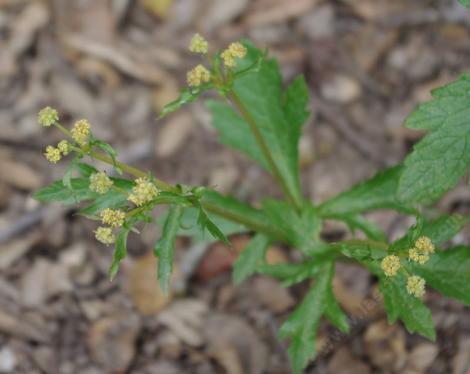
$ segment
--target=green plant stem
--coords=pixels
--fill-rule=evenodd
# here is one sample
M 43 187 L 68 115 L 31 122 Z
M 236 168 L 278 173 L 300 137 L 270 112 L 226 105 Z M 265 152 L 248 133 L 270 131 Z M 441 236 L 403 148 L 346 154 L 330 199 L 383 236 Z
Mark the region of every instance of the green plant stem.
M 257 220 L 252 220 L 244 215 L 239 214 L 227 210 L 209 202 L 201 201 L 201 205 L 209 212 L 215 214 L 228 220 L 234 222 L 241 224 L 252 230 L 271 236 L 287 244 L 290 244 L 282 230 L 280 230 L 270 224 Z M 331 248 L 340 251 L 343 245 L 351 246 L 356 245 L 369 246 L 385 250 L 389 247 L 386 243 L 370 240 L 353 239 L 329 244 Z M 136 177 L 147 177 L 147 174 L 141 170 L 121 162 L 115 163 L 124 171 Z M 93 151 L 88 153 L 90 156 L 110 165 L 114 165 L 113 161 L 109 156 Z M 173 192 L 177 192 L 177 188 L 169 184 L 157 179 L 158 183 L 157 187 L 164 191 Z
M 234 91 L 232 90 L 227 96 L 229 100 L 238 110 L 249 126 L 261 150 L 269 165 L 273 175 L 280 185 L 289 201 L 294 206 L 296 210 L 300 211 L 303 203 L 294 195 L 291 192 L 280 172 L 264 139 L 255 121 Z
M 228 211 L 208 202 L 201 201 L 201 204 L 207 211 L 222 217 L 230 221 L 238 223 L 243 225 L 250 229 L 261 232 L 279 239 L 279 240 L 286 241 L 284 233 L 276 228 L 262 222 L 251 220 L 245 216 Z M 121 162 L 116 162 L 117 166 L 121 168 L 124 171 L 136 177 L 147 177 L 147 174 L 141 170 Z M 109 156 L 93 151 L 88 153 L 89 156 L 99 160 L 110 165 L 114 165 L 113 161 Z M 164 191 L 173 192 L 178 192 L 177 188 L 167 183 L 155 178 L 157 187 Z

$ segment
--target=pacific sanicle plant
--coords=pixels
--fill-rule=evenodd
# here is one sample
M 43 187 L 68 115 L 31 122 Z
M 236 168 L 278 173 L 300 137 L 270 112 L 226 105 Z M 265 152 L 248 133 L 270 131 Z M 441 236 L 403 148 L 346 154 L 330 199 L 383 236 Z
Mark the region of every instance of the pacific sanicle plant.
M 175 238 L 180 230 L 183 217 L 192 217 L 203 231 L 228 244 L 226 222 L 236 223 L 235 230 L 253 232 L 253 237 L 234 265 L 233 278 L 236 284 L 256 273 L 274 276 L 287 285 L 313 280 L 303 300 L 281 326 L 280 336 L 290 339 L 289 353 L 294 371 L 299 374 L 316 355 L 315 339 L 322 316 L 343 332 L 349 332 L 348 318 L 335 299 L 332 284 L 336 261 L 355 261 L 377 277 L 390 323 L 401 319 L 409 332 L 416 332 L 432 340 L 436 334 L 430 310 L 422 303 L 426 285 L 470 306 L 470 248 L 462 246 L 441 250 L 441 246 L 460 231 L 468 219 L 457 215 L 441 215 L 429 206 L 458 182 L 470 166 L 470 75 L 464 75 L 456 81 L 433 92 L 433 100 L 420 106 L 406 121 L 406 127 L 428 131 L 403 163 L 381 172 L 374 177 L 318 205 L 305 198 L 300 188 L 299 175 L 298 144 L 303 125 L 308 118 L 309 91 L 303 78 L 299 76 L 283 90 L 281 75 L 276 61 L 247 41 L 231 43 L 225 51 L 210 53 L 207 41 L 197 33 L 191 41 L 190 50 L 204 57 L 206 65 L 198 65 L 187 74 L 187 86 L 176 101 L 166 105 L 161 115 L 165 116 L 194 100 L 204 91 L 215 90 L 222 100 L 207 102 L 214 126 L 219 133 L 221 142 L 247 155 L 273 176 L 285 195 L 285 200 L 264 199 L 259 209 L 207 188 L 168 184 L 153 175 L 118 161 L 116 152 L 110 145 L 94 137 L 88 120 L 78 120 L 69 131 L 60 123 L 58 112 L 49 107 L 40 111 L 38 119 L 43 126 L 53 126 L 63 132 L 67 139 L 46 148 L 45 157 L 54 164 L 64 156 L 72 157 L 64 178 L 37 192 L 34 197 L 41 201 L 57 201 L 66 204 L 87 203 L 78 213 L 102 222 L 95 232 L 96 239 L 107 245 L 115 244 L 114 258 L 110 268 L 110 278 L 116 275 L 120 262 L 126 255 L 126 242 L 130 231 L 138 233 L 142 225 L 154 222 L 152 212 L 157 205 L 168 205 L 161 236 L 153 250 L 158 259 L 157 275 L 162 289 L 167 291 L 170 286 Z M 416 222 L 402 238 L 390 243 L 381 229 L 364 217 L 364 213 L 387 208 L 416 218 Z M 358 230 L 367 238 L 328 242 L 321 239 L 322 224 L 326 219 L 346 222 L 352 233 Z M 265 263 L 265 252 L 272 242 L 279 242 L 299 251 L 303 261 L 273 265 Z M 120 177 L 113 177 L 84 162 L 88 158 L 111 165 Z

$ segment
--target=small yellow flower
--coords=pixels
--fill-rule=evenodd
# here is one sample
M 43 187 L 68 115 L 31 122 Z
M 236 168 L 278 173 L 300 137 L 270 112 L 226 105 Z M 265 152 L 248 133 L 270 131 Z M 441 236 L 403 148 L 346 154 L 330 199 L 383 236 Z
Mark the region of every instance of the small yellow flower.
M 187 81 L 189 86 L 194 87 L 200 86 L 202 83 L 206 83 L 210 81 L 211 77 L 209 70 L 207 70 L 204 66 L 199 64 L 194 68 L 187 73 Z
M 109 178 L 105 172 L 98 172 L 92 174 L 89 179 L 90 183 L 89 187 L 91 191 L 96 192 L 100 194 L 104 194 L 108 192 L 109 190 L 113 185 L 113 181 Z
M 429 256 L 426 254 L 421 253 L 417 248 L 411 248 L 409 251 L 409 256 L 408 256 L 410 260 L 418 263 L 422 265 L 423 264 L 424 264 L 429 260 Z
M 230 50 L 227 49 L 221 53 L 221 57 L 223 60 L 225 66 L 229 68 L 232 68 L 236 66 L 236 62 L 235 59 L 230 51 Z
M 189 49 L 191 52 L 205 54 L 208 52 L 208 44 L 207 40 L 202 37 L 199 33 L 196 33 L 192 38 L 190 44 Z
M 247 50 L 240 42 L 236 42 L 230 44 L 228 49 L 231 53 L 233 57 L 239 58 L 243 58 L 246 56 Z
M 247 49 L 239 42 L 234 42 L 236 43 L 231 43 L 227 49 L 221 53 L 221 57 L 224 61 L 224 65 L 229 68 L 234 68 L 236 65 L 236 58 L 240 59 L 245 57 L 247 52 Z
M 100 214 L 102 223 L 110 226 L 114 228 L 117 227 L 121 227 L 123 224 L 125 220 L 126 215 L 124 211 L 118 210 L 114 210 L 109 208 L 105 208 Z
M 146 178 L 139 178 L 135 180 L 136 185 L 133 187 L 132 192 L 127 199 L 137 206 L 145 205 L 144 204 L 153 200 L 157 196 L 159 192 L 156 186 Z
M 406 284 L 407 292 L 410 294 L 416 297 L 420 298 L 424 295 L 425 291 L 425 280 L 422 278 L 418 276 L 409 276 L 407 280 L 407 286 Z
M 415 245 L 416 249 L 420 252 L 424 254 L 430 254 L 434 253 L 435 249 L 435 248 L 430 238 L 425 236 L 421 236 L 416 240 Z
M 59 149 L 49 145 L 49 146 L 46 147 L 46 151 L 44 154 L 46 158 L 49 162 L 54 164 L 61 160 L 61 153 Z
M 114 243 L 116 238 L 115 237 L 111 228 L 107 227 L 99 227 L 94 231 L 95 235 L 95 238 L 102 243 L 108 245 Z
M 59 121 L 58 112 L 54 109 L 48 106 L 39 111 L 38 116 L 38 123 L 44 127 L 48 127 Z
M 57 148 L 64 156 L 68 155 L 70 151 L 70 144 L 67 140 L 63 140 L 58 143 Z
M 384 258 L 381 262 L 381 267 L 383 270 L 386 276 L 392 276 L 396 275 L 401 266 L 399 257 L 394 255 L 389 255 Z
M 72 137 L 77 143 L 81 145 L 85 145 L 87 143 L 90 133 L 90 127 L 91 127 L 89 123 L 86 119 L 82 119 L 78 121 L 77 121 L 71 131 Z

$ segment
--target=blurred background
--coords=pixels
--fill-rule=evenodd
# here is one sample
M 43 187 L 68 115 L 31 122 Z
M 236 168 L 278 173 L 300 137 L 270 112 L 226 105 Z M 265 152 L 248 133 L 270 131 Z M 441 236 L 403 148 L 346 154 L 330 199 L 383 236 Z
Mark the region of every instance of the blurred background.
M 48 1 L 0 0 L 0 373 L 84 373 L 233 374 L 290 373 L 285 342 L 277 339 L 277 328 L 302 297 L 307 284 L 284 290 L 275 280 L 259 276 L 234 287 L 230 279 L 231 264 L 250 238 L 244 234 L 232 237 L 235 254 L 219 243 L 180 237 L 177 244 L 173 293 L 165 299 L 157 285 L 151 249 L 159 233 L 157 227 L 148 227 L 140 236 L 132 235 L 129 241 L 129 255 L 114 283 L 106 277 L 113 250 L 93 240 L 94 223 L 74 214 L 75 210 L 54 205 L 41 206 L 30 197 L 34 191 L 63 175 L 67 162 L 52 166 L 41 156 L 45 146 L 62 139 L 58 130 L 41 128 L 36 122 L 37 111 L 48 104 L 58 109 L 64 125 L 85 117 L 92 123 L 94 134 L 116 147 L 122 160 L 148 169 L 167 182 L 210 186 L 255 204 L 263 195 L 281 196 L 273 181 L 259 167 L 219 143 L 202 100 L 161 121 L 156 119 L 163 105 L 177 97 L 179 89 L 185 85 L 185 72 L 200 61 L 186 49 L 195 31 L 205 35 L 213 49 L 223 48 L 230 42 L 246 36 L 278 58 L 286 82 L 304 73 L 312 95 L 312 115 L 300 143 L 303 189 L 315 201 L 322 201 L 383 168 L 400 161 L 422 134 L 402 128 L 403 120 L 419 102 L 430 99 L 430 90 L 452 80 L 470 67 L 470 12 L 452 0 L 255 0 L 52 0 Z M 470 310 L 431 291 L 425 296 L 439 330 L 436 343 L 406 333 L 400 323 L 389 327 L 372 277 L 358 266 L 339 264 L 335 281 L 335 293 L 354 323 L 351 337 L 343 337 L 326 324 L 322 324 L 317 344 L 320 357 L 306 373 L 362 374 L 373 373 L 470 373 Z M 442 211 L 470 214 L 470 191 L 462 184 L 437 204 Z M 408 219 L 386 211 L 369 215 L 394 239 L 413 223 Z M 330 221 L 324 228 L 325 240 L 346 238 L 346 227 Z M 289 249 L 274 245 L 268 252 L 269 263 L 283 262 L 293 257 Z M 453 243 L 470 244 L 468 227 Z

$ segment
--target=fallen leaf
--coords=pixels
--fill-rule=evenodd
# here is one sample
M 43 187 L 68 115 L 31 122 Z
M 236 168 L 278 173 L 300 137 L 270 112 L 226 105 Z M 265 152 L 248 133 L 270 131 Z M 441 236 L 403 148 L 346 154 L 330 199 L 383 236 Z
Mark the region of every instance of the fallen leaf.
M 140 328 L 138 319 L 123 312 L 122 316 L 110 317 L 105 317 L 94 322 L 89 331 L 88 338 L 89 349 L 93 359 L 97 363 L 108 372 L 113 372 L 122 373 L 126 371 L 135 356 L 136 350 L 135 344 Z
M 170 116 L 164 125 L 162 126 L 157 135 L 155 149 L 157 156 L 162 157 L 168 157 L 172 155 L 181 148 L 192 132 L 194 128 L 193 117 L 188 113 L 183 111 Z
M 295 300 L 292 296 L 287 288 L 281 286 L 277 280 L 263 276 L 258 276 L 253 281 L 253 287 L 259 301 L 270 309 L 273 313 L 282 313 L 294 306 Z
M 212 313 L 207 319 L 203 330 L 207 341 L 209 354 L 217 360 L 227 373 L 236 374 L 242 373 L 251 374 L 260 374 L 266 371 L 268 352 L 266 345 L 258 336 L 251 326 L 238 317 L 220 313 Z
M 158 321 L 167 327 L 186 344 L 193 347 L 200 347 L 204 342 L 201 330 L 203 326 L 203 320 L 207 312 L 207 305 L 201 301 L 197 300 L 185 299 L 187 300 L 179 300 L 175 302 L 169 307 L 160 313 L 158 317 Z
M 137 259 L 131 266 L 129 274 L 129 291 L 132 301 L 139 312 L 144 315 L 152 315 L 158 313 L 167 305 L 171 302 L 172 297 L 171 288 L 168 295 L 165 295 L 161 289 L 157 279 L 157 260 L 151 251 L 147 253 L 147 254 Z
M 362 374 L 368 374 L 372 372 L 369 366 L 365 363 L 359 359 L 353 356 L 348 347 L 343 347 L 336 352 L 328 363 L 328 367 L 329 373 Z
M 374 365 L 380 368 L 384 371 L 400 371 L 405 365 L 407 357 L 407 353 L 405 347 L 405 333 L 399 324 L 389 325 L 386 319 L 383 319 L 369 326 L 364 335 L 365 349 L 370 360 Z

